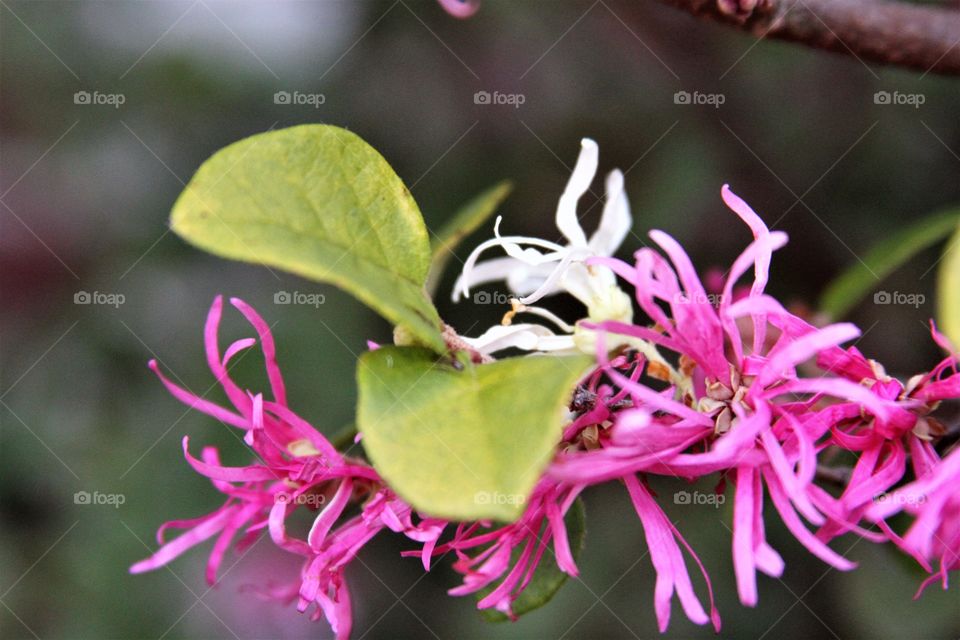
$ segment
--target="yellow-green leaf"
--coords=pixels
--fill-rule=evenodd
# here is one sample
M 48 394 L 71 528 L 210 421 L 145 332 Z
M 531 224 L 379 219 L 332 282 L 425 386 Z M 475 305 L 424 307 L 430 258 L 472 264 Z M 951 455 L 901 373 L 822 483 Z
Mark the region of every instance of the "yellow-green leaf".
M 942 240 L 955 228 L 960 220 L 960 211 L 952 209 L 928 216 L 915 223 L 906 226 L 876 245 L 863 258 L 843 272 L 828 285 L 820 299 L 820 309 L 834 319 L 841 318 L 877 287 L 880 281 L 921 251 Z
M 522 514 L 525 501 L 560 441 L 564 411 L 577 381 L 586 374 L 593 359 L 587 356 L 510 358 L 488 364 L 457 367 L 426 350 L 413 347 L 384 347 L 362 355 L 359 368 L 358 425 L 366 452 L 377 470 L 397 493 L 422 513 L 454 520 L 494 519 L 511 522 Z
M 426 227 L 413 197 L 383 157 L 357 135 L 335 126 L 306 125 L 255 135 L 222 149 L 201 166 L 173 207 L 171 228 L 191 243 L 220 256 L 267 265 L 342 287 L 396 325 L 404 326 L 421 343 L 439 351 L 444 350 L 439 317 L 424 288 L 430 264 L 430 248 Z
M 960 348 L 960 228 L 959 226 L 946 247 L 939 265 L 937 285 L 938 299 L 937 307 L 938 313 L 938 327 L 951 341 L 954 347 Z

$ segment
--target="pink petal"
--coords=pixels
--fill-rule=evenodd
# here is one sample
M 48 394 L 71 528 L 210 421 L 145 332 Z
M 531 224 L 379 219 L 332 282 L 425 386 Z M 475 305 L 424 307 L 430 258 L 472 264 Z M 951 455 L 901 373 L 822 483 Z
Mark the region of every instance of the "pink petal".
M 192 409 L 198 410 L 226 424 L 243 429 L 250 429 L 251 425 L 246 419 L 233 413 L 178 386 L 165 377 L 160 371 L 156 360 L 150 360 L 148 366 L 158 377 L 170 393 L 178 400 Z
M 231 304 L 240 311 L 255 329 L 259 337 L 268 376 L 275 401 L 279 404 L 286 405 L 286 395 L 284 382 L 278 365 L 276 361 L 276 349 L 274 340 L 268 325 L 256 311 L 243 301 L 237 298 L 231 298 Z
M 158 568 L 168 563 L 192 547 L 208 539 L 220 531 L 223 527 L 233 516 L 235 511 L 235 507 L 227 507 L 216 512 L 192 529 L 182 534 L 172 541 L 164 545 L 149 558 L 132 565 L 128 571 L 132 574 L 138 574 Z

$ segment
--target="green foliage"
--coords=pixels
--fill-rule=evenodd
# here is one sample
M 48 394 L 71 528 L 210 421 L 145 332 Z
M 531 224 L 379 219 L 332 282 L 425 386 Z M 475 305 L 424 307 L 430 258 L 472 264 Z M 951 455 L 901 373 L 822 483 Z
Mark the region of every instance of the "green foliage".
M 950 209 L 924 218 L 915 224 L 905 226 L 897 232 L 875 246 L 863 259 L 850 267 L 828 285 L 820 299 L 820 309 L 832 318 L 843 317 L 876 287 L 881 280 L 901 266 L 916 254 L 940 241 L 955 229 L 960 219 L 960 209 Z M 956 267 L 953 273 L 960 275 Z
M 354 133 L 328 125 L 305 125 L 252 136 L 222 149 L 202 165 L 172 208 L 172 229 L 191 243 L 220 256 L 280 268 L 313 280 L 329 282 L 346 290 L 396 325 L 404 327 L 417 341 L 438 351 L 445 351 L 438 315 L 424 288 L 430 265 L 430 249 L 426 227 L 413 197 L 383 157 Z
M 960 347 L 960 226 L 948 243 L 939 265 L 937 286 L 938 304 L 938 327 L 951 341 L 954 347 Z
M 454 365 L 448 361 L 438 361 L 430 351 L 413 347 L 385 347 L 362 355 L 358 371 L 359 393 L 357 421 L 368 457 L 394 491 L 422 513 L 454 520 L 494 519 L 511 522 L 522 514 L 526 499 L 554 451 L 560 435 L 562 413 L 576 383 L 593 361 L 587 356 L 514 358 L 483 365 Z

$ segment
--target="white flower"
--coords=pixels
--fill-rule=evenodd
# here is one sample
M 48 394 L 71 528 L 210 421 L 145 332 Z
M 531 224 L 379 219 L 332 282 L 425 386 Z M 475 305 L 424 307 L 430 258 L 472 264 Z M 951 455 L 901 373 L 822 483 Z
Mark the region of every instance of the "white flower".
M 571 335 L 557 335 L 545 326 L 527 323 L 512 325 L 494 325 L 478 338 L 460 337 L 480 354 L 489 355 L 495 352 L 510 348 L 516 348 L 524 351 L 541 352 L 568 353 L 578 352 Z
M 598 148 L 594 140 L 583 138 L 581 151 L 568 184 L 559 200 L 556 212 L 556 225 L 567 241 L 567 245 L 527 236 L 501 236 L 499 230 L 501 218 L 497 218 L 494 238 L 482 243 L 470 254 L 454 287 L 453 298 L 468 297 L 471 285 L 503 280 L 523 305 L 529 305 L 547 296 L 566 290 L 587 306 L 589 318 L 594 321 L 613 320 L 628 322 L 633 318 L 631 300 L 617 285 L 615 275 L 607 267 L 584 264 L 591 257 L 609 257 L 617 250 L 632 226 L 629 205 L 623 190 L 623 174 L 615 169 L 606 179 L 606 197 L 599 227 L 588 240 L 577 216 L 577 204 L 592 182 L 598 167 Z M 493 246 L 502 247 L 508 256 L 477 263 L 479 256 Z

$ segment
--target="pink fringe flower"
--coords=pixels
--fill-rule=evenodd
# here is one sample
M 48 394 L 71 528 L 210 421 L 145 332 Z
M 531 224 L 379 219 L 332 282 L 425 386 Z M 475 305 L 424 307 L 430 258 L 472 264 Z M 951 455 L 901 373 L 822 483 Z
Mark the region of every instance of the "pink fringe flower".
M 580 490 L 544 482 L 530 498 L 528 510 L 520 521 L 482 535 L 476 533 L 484 523 L 460 524 L 452 541 L 439 547 L 438 542 L 449 522 L 421 516 L 389 490 L 375 470 L 363 461 L 345 456 L 287 405 L 284 382 L 276 361 L 275 345 L 267 324 L 250 306 L 235 298 L 229 302 L 245 316 L 258 335 L 273 399 L 242 389 L 229 377 L 229 365 L 237 355 L 258 342 L 251 338 L 235 341 L 221 354 L 217 338 L 224 300 L 217 296 L 209 312 L 205 330 L 206 355 L 211 370 L 233 406 L 227 409 L 197 396 L 167 379 L 153 360 L 149 365 L 173 396 L 185 404 L 244 432 L 244 440 L 258 461 L 246 467 L 224 467 L 215 448 L 205 446 L 199 459 L 190 454 L 188 437 L 183 438 L 185 460 L 227 497 L 222 506 L 204 517 L 166 522 L 156 534 L 160 548 L 150 557 L 131 566 L 131 573 L 140 573 L 162 567 L 195 546 L 211 538 L 216 538 L 207 563 L 206 579 L 212 586 L 228 549 L 235 542 L 238 553 L 249 547 L 265 529 L 275 546 L 304 558 L 298 580 L 278 587 L 273 580 L 253 589 L 262 595 L 287 602 L 296 601 L 298 610 L 305 613 L 313 605 L 312 619 L 326 618 L 338 639 L 349 637 L 352 625 L 351 602 L 344 571 L 368 541 L 384 530 L 400 533 L 423 546 L 421 550 L 404 554 L 420 556 L 427 571 L 433 556 L 454 551 L 459 559 L 454 567 L 465 576 L 464 586 L 451 590 L 452 596 L 472 593 L 507 573 L 499 588 L 478 603 L 478 608 L 494 607 L 512 616 L 510 605 L 528 584 L 551 539 L 560 569 L 575 576 L 576 572 L 563 519 Z M 316 514 L 305 540 L 287 534 L 286 521 L 297 509 L 309 509 Z M 497 549 L 494 560 L 487 559 L 489 551 L 470 561 L 465 550 L 486 544 Z M 511 559 L 510 550 L 524 544 L 526 550 L 516 562 Z M 172 528 L 185 531 L 168 542 L 165 534 Z M 359 513 L 347 518 L 347 509 L 359 504 Z
M 173 396 L 190 406 L 244 432 L 244 439 L 259 461 L 247 467 L 223 467 L 215 448 L 205 447 L 199 460 L 189 453 L 187 436 L 183 440 L 184 455 L 191 466 L 228 497 L 223 506 L 201 518 L 166 522 L 157 533 L 161 548 L 149 558 L 133 565 L 129 571 L 139 573 L 163 566 L 201 542 L 217 536 L 207 564 L 207 581 L 213 585 L 225 554 L 239 534 L 238 552 L 248 547 L 265 529 L 276 546 L 305 558 L 299 583 L 287 588 L 266 588 L 263 593 L 285 599 L 297 598 L 301 613 L 316 604 L 313 619 L 324 615 L 340 639 L 350 636 L 351 606 L 343 570 L 365 543 L 386 527 L 420 542 L 435 540 L 443 528 L 428 518 L 414 524 L 411 509 L 385 488 L 379 476 L 367 463 L 341 455 L 323 435 L 288 408 L 283 380 L 277 363 L 274 342 L 266 322 L 244 302 L 233 298 L 230 303 L 242 313 L 258 335 L 273 399 L 265 400 L 263 394 L 241 390 L 228 374 L 230 361 L 257 342 L 252 338 L 235 341 L 221 355 L 217 339 L 224 301 L 217 296 L 208 315 L 205 331 L 206 355 L 211 370 L 233 406 L 228 410 L 193 394 L 167 379 L 153 360 L 149 365 Z M 287 535 L 285 520 L 300 507 L 318 512 L 305 541 Z M 363 500 L 360 515 L 342 521 L 348 505 Z M 171 528 L 186 530 L 179 537 L 167 542 L 164 533 Z
M 827 545 L 834 538 L 850 531 L 876 542 L 891 541 L 932 574 L 917 592 L 960 567 L 960 450 L 938 452 L 936 443 L 946 430 L 932 415 L 941 401 L 960 398 L 960 374 L 955 349 L 931 324 L 933 339 L 949 354 L 931 371 L 900 382 L 854 346 L 842 347 L 861 333 L 847 322 L 816 327 L 765 293 L 773 253 L 787 243 L 784 232 L 771 231 L 748 205 L 724 186 L 722 200 L 748 226 L 753 238 L 724 275 L 713 271 L 705 287 L 684 249 L 661 230 L 649 234 L 659 249 L 640 248 L 632 265 L 606 256 L 590 258 L 587 265 L 602 265 L 634 287 L 636 303 L 652 324 L 630 324 L 630 313 L 619 321 L 580 322 L 581 339 L 596 338 L 598 368 L 579 386 L 571 402 L 572 419 L 559 434 L 556 457 L 527 500 L 523 516 L 516 522 L 496 527 L 490 522 L 456 523 L 421 515 L 393 493 L 368 463 L 343 454 L 288 406 L 273 339 L 266 322 L 241 300 L 230 300 L 258 334 L 220 349 L 218 333 L 224 301 L 216 297 L 207 319 L 204 336 L 208 365 L 232 406 L 223 408 L 171 382 L 152 360 L 149 366 L 178 400 L 240 431 L 257 460 L 244 468 L 222 466 L 216 449 L 206 446 L 196 459 L 183 438 L 185 460 L 227 498 L 209 515 L 164 523 L 156 534 L 161 548 L 129 569 L 134 574 L 161 567 L 200 543 L 215 538 L 207 563 L 207 580 L 213 585 L 228 548 L 244 551 L 265 531 L 276 546 L 303 559 L 301 574 L 287 585 L 259 587 L 261 594 L 289 602 L 315 619 L 325 617 L 339 639 L 350 636 L 353 610 L 344 570 L 370 539 L 387 529 L 421 545 L 402 555 L 419 557 L 426 571 L 436 557 L 452 553 L 463 583 L 448 592 L 457 596 L 482 593 L 477 604 L 515 618 L 514 606 L 548 551 L 565 574 L 578 576 L 565 518 L 585 487 L 614 480 L 624 484 L 641 524 L 656 575 L 654 607 L 660 631 L 668 627 L 674 594 L 692 623 L 721 625 L 706 569 L 646 485 L 651 474 L 689 480 L 716 476 L 718 494 L 733 484 L 732 556 L 739 598 L 747 606 L 757 605 L 757 571 L 778 578 L 785 570 L 783 558 L 766 542 L 764 515 L 766 495 L 784 525 L 808 551 L 837 570 L 856 566 Z M 264 358 L 270 395 L 240 388 L 229 376 L 229 363 L 258 342 Z M 838 496 L 817 484 L 825 462 L 841 451 L 856 458 Z M 313 511 L 313 523 L 304 539 L 287 533 L 288 518 L 300 508 Z M 695 593 L 683 550 L 690 555 L 706 582 L 709 612 Z M 902 535 L 887 520 L 900 512 L 913 520 Z M 184 530 L 176 539 L 165 540 L 169 529 Z
M 751 607 L 757 603 L 756 570 L 778 578 L 785 568 L 781 556 L 765 541 L 763 513 L 765 492 L 787 528 L 814 555 L 840 571 L 856 566 L 825 545 L 832 537 L 852 530 L 877 542 L 888 537 L 858 525 L 874 497 L 901 482 L 909 450 L 917 478 L 930 471 L 939 459 L 929 439 L 937 423 L 925 417 L 940 399 L 960 397 L 960 382 L 953 357 L 945 360 L 935 370 L 904 385 L 885 376 L 879 366 L 867 360 L 853 347 L 845 351 L 840 345 L 859 336 L 859 330 L 846 322 L 817 328 L 786 309 L 765 292 L 773 252 L 786 244 L 786 234 L 769 230 L 754 211 L 724 185 L 722 199 L 750 229 L 754 239 L 734 261 L 725 278 L 712 272 L 709 295 L 686 253 L 674 239 L 659 230 L 649 235 L 665 256 L 649 247 L 635 252 L 635 265 L 601 257 L 589 262 L 608 267 L 634 286 L 637 304 L 655 324 L 651 327 L 612 322 L 585 325 L 598 331 L 598 359 L 613 388 L 598 387 L 598 404 L 574 423 L 608 425 L 591 435 L 590 446 L 576 445 L 577 431 L 567 428 L 571 444 L 547 472 L 557 481 L 590 484 L 619 479 L 626 484 L 645 529 L 658 577 L 656 612 L 662 630 L 669 620 L 669 600 L 674 588 L 689 618 L 700 625 L 707 620 L 689 585 L 689 577 L 674 538 L 686 545 L 635 476 L 649 473 L 693 480 L 716 473 L 735 484 L 732 550 L 740 602 Z M 844 494 L 836 498 L 815 483 L 819 456 L 831 445 L 860 454 Z M 649 530 L 660 521 L 652 539 L 672 543 L 658 558 Z M 816 360 L 824 375 L 806 376 L 810 360 Z M 931 550 L 912 544 L 907 547 L 928 558 Z M 608 361 L 607 346 L 617 346 L 620 355 Z M 751 270 L 749 287 L 737 284 Z M 626 400 L 626 406 L 616 409 L 604 408 Z M 804 519 L 819 530 L 810 531 Z

